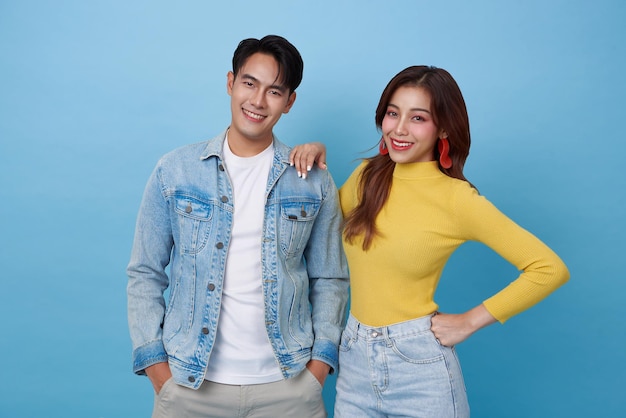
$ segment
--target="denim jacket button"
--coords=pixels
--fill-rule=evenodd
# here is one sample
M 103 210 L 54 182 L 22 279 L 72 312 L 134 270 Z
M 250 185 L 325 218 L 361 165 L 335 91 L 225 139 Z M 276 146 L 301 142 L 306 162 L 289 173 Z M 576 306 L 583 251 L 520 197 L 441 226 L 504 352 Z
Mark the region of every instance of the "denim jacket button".
M 218 167 L 219 170 L 221 171 L 225 171 L 224 166 L 223 164 L 219 164 Z
M 202 333 L 205 335 L 207 335 L 209 333 L 209 329 L 207 327 L 203 327 L 202 329 Z
M 189 376 L 188 379 L 189 382 L 194 383 L 195 381 L 195 377 L 193 376 Z
M 228 200 L 229 200 L 227 196 L 222 196 L 221 201 L 224 203 L 228 202 Z
M 212 283 L 211 282 L 208 286 L 208 290 L 210 291 L 214 291 L 215 289 L 215 285 Z
M 219 242 L 216 244 L 216 248 L 218 249 L 222 249 L 224 246 L 225 245 L 221 242 Z

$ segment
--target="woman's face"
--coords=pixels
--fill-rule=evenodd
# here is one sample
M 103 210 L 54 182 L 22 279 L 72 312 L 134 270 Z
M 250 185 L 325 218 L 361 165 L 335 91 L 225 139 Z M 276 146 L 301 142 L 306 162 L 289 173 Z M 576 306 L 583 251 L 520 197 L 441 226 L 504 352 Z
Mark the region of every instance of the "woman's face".
M 438 138 L 448 136 L 438 129 L 433 120 L 433 116 L 431 112 L 431 98 L 429 93 L 421 87 L 404 86 L 397 89 L 392 96 L 388 105 L 382 124 L 383 138 L 389 151 L 389 155 L 394 162 L 399 163 L 425 162 L 435 160 L 435 148 Z

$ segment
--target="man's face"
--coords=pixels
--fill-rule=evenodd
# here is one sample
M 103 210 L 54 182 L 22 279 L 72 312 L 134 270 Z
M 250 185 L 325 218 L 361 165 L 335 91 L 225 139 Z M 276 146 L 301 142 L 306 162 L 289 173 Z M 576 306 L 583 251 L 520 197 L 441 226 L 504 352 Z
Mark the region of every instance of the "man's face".
M 230 71 L 227 77 L 227 90 L 231 98 L 231 113 L 232 119 L 228 137 L 231 148 L 234 153 L 241 156 L 247 156 L 254 155 L 267 147 L 272 141 L 272 130 L 282 115 L 288 113 L 295 100 L 295 92 L 289 93 L 288 89 L 277 80 L 279 68 L 275 59 L 271 55 L 256 53 L 249 57 L 236 76 Z

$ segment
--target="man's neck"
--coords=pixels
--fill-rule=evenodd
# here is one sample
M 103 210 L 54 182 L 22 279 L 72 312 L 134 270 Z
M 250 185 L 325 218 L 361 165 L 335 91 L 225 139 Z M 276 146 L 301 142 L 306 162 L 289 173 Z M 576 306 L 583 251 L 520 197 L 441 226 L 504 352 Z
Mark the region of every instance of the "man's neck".
M 227 134 L 228 145 L 233 154 L 239 157 L 251 157 L 259 154 L 272 144 L 273 140 L 273 135 L 271 135 L 267 138 L 251 139 L 238 134 L 232 130 L 229 130 Z
M 228 142 L 228 146 L 233 154 L 239 157 L 253 157 L 261 153 L 271 145 L 274 139 L 274 135 L 271 135 L 267 138 L 259 138 L 251 139 L 239 134 L 231 129 L 229 129 L 226 135 L 226 138 Z

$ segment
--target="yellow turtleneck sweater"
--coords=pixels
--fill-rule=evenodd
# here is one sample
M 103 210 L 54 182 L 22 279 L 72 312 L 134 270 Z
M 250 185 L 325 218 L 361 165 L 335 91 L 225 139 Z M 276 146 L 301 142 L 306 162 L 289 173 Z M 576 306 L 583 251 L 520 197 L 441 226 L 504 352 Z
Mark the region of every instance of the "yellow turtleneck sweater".
M 363 251 L 361 238 L 351 244 L 343 240 L 350 270 L 351 290 L 351 312 L 360 322 L 372 326 L 384 326 L 432 314 L 438 307 L 433 298 L 444 266 L 451 254 L 463 243 L 470 240 L 484 243 L 523 272 L 500 292 L 483 302 L 488 311 L 499 321 L 503 322 L 540 301 L 569 279 L 568 269 L 557 255 L 537 238 L 510 220 L 466 182 L 449 177 L 440 171 L 436 162 L 396 164 L 390 198 L 377 217 L 376 224 L 383 236 L 377 236 L 368 251 Z M 340 190 L 341 207 L 345 217 L 356 205 L 358 181 L 365 162 L 352 173 Z

